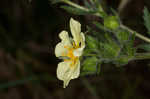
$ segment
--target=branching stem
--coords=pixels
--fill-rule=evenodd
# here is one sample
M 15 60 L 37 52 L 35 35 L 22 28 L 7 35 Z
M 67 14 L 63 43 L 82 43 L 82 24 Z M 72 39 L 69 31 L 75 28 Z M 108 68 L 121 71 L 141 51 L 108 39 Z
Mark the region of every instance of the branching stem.
M 135 33 L 135 36 L 145 41 L 146 42 L 150 43 L 150 38 L 148 38 L 133 30 L 126 26 L 122 24 L 119 26 L 123 29 L 125 29 L 132 33 L 132 34 Z M 82 10 L 87 12 L 90 11 L 89 9 L 79 5 L 75 3 L 68 0 L 63 0 L 63 2 L 67 4 Z M 98 13 L 96 13 L 93 15 L 100 17 L 102 16 Z

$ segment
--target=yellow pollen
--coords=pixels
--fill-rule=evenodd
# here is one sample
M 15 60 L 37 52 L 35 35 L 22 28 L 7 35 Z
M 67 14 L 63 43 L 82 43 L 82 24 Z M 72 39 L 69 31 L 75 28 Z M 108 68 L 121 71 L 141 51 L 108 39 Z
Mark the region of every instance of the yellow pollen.
M 64 48 L 68 49 L 68 51 L 66 55 L 64 53 L 63 56 L 66 56 L 70 58 L 68 59 L 63 60 L 65 61 L 71 61 L 73 63 L 69 66 L 73 67 L 76 63 L 79 58 L 80 57 L 74 56 L 73 51 L 78 48 L 79 48 L 79 45 L 76 45 L 74 41 L 73 43 L 73 48 L 67 47 L 69 46 L 64 46 Z

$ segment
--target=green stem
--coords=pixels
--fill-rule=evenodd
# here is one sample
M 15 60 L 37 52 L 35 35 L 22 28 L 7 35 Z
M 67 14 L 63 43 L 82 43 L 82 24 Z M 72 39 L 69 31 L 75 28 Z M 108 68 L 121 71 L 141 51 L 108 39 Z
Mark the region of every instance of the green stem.
M 82 10 L 87 12 L 91 11 L 89 9 L 79 5 L 75 3 L 68 0 L 63 0 L 63 2 L 74 7 Z M 100 18 L 100 14 L 98 13 L 93 14 L 96 16 L 99 16 Z
M 135 36 L 149 43 L 150 43 L 150 38 L 148 38 L 133 30 L 122 24 L 121 23 L 120 27 L 127 30 L 133 34 L 135 33 Z
M 135 33 L 135 36 L 149 43 L 150 43 L 150 38 L 148 38 L 133 30 L 122 24 L 121 23 L 120 27 L 127 30 L 133 34 Z M 63 2 L 67 4 L 82 10 L 87 12 L 90 11 L 89 9 L 79 5 L 68 0 L 63 0 Z M 93 14 L 96 16 L 100 17 L 102 16 L 98 13 Z
M 89 10 L 89 9 L 81 6 L 68 0 L 63 0 L 63 2 L 72 6 L 80 9 L 88 12 Z
M 143 60 L 150 59 L 150 53 L 137 53 L 132 57 L 131 57 L 124 55 L 126 56 L 122 56 L 118 58 L 117 57 L 117 61 L 119 59 L 128 59 L 129 57 L 130 61 L 139 60 Z M 114 61 L 116 61 L 115 59 Z
M 139 60 L 150 59 L 150 53 L 136 53 L 135 57 L 131 60 Z

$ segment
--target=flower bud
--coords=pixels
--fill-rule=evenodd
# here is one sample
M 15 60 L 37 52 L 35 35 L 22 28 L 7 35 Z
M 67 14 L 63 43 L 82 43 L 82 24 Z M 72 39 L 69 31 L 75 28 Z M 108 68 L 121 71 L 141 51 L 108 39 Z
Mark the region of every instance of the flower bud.
M 115 16 L 109 16 L 105 18 L 104 19 L 104 26 L 108 28 L 114 30 L 112 29 L 117 29 L 119 27 L 119 23 L 117 17 Z

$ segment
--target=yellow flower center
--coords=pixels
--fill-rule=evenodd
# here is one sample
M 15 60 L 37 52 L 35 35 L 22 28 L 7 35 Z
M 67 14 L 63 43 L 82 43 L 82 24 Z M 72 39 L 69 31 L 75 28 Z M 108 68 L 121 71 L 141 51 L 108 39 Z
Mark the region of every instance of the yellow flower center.
M 78 61 L 79 57 L 75 56 L 74 57 L 73 51 L 78 48 L 79 48 L 79 43 L 77 46 L 73 41 L 73 48 L 67 47 L 69 46 L 64 46 L 64 48 L 68 49 L 68 51 L 66 55 L 63 54 L 63 56 L 66 56 L 70 58 L 68 59 L 63 60 L 65 61 L 71 61 L 73 63 L 69 66 L 73 67 L 76 63 Z

